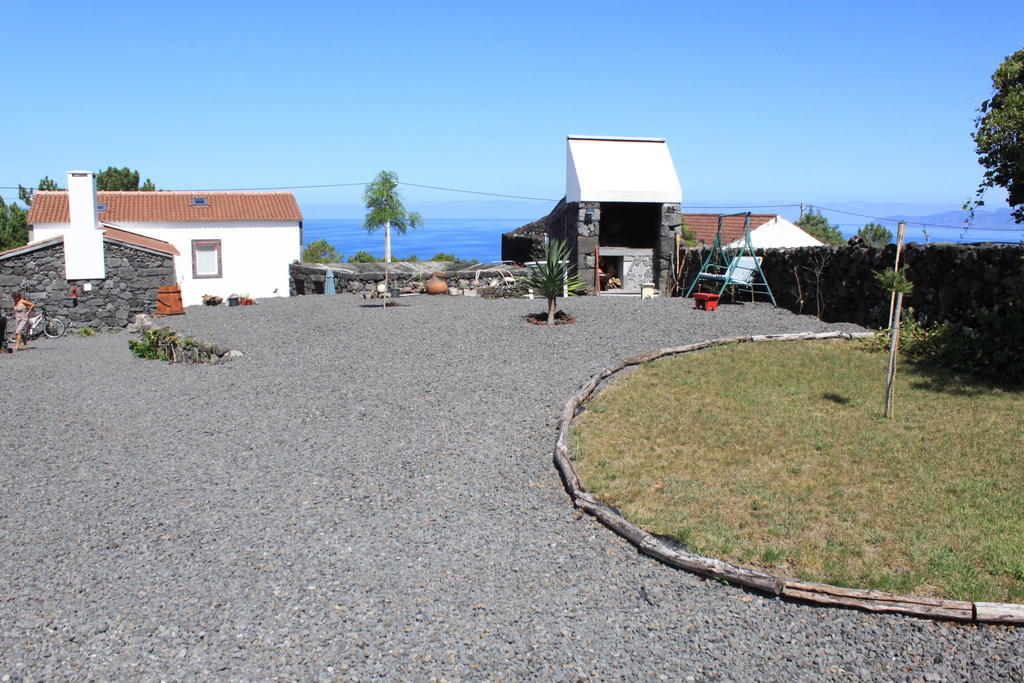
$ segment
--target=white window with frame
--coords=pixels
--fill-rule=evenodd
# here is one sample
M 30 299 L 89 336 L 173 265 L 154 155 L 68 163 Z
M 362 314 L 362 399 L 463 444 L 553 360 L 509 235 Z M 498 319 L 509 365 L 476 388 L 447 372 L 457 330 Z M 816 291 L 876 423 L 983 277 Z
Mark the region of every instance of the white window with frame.
M 209 239 L 207 240 L 192 240 L 193 277 L 197 279 L 208 278 L 222 278 L 221 239 Z

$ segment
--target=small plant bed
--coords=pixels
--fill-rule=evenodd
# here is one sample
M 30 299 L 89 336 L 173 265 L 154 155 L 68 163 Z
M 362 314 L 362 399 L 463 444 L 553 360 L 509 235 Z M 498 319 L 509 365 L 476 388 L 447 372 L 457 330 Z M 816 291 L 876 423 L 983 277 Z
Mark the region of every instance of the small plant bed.
M 822 341 L 732 345 L 651 362 L 618 381 L 588 404 L 572 435 L 578 475 L 595 496 L 650 532 L 672 536 L 692 552 L 808 581 L 935 598 L 991 602 L 1024 603 L 1024 430 L 1020 429 L 1024 393 L 981 385 L 925 364 L 904 363 L 897 378 L 895 420 L 880 419 L 887 357 L 867 351 L 863 342 Z
M 563 311 L 559 310 L 555 313 L 553 325 L 565 325 L 574 324 L 576 321 L 576 317 L 566 313 Z M 548 317 L 546 313 L 538 313 L 534 314 L 530 314 L 526 316 L 527 321 L 535 325 L 547 325 Z
M 173 363 L 217 364 L 241 355 L 240 352 L 214 345 L 201 343 L 189 337 L 180 337 L 177 332 L 168 327 L 146 329 L 142 331 L 142 338 L 138 340 L 129 340 L 128 345 L 132 354 L 140 358 L 164 360 Z

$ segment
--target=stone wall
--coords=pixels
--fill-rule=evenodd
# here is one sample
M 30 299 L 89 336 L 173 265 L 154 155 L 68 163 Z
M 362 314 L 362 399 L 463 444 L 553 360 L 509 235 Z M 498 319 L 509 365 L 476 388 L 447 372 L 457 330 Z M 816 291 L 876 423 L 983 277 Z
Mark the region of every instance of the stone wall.
M 40 249 L 0 260 L 0 307 L 9 318 L 13 304 L 11 293 L 18 290 L 39 307 L 45 308 L 48 314 L 66 319 L 74 326 L 100 328 L 124 327 L 135 313 L 148 313 L 154 310 L 158 286 L 175 284 L 173 257 L 142 250 L 106 241 L 104 245 L 107 278 L 88 280 L 65 280 L 64 249 L 61 241 Z M 78 307 L 71 307 L 70 285 L 77 285 L 79 292 Z M 91 291 L 85 291 L 85 284 L 91 284 Z
M 506 282 L 506 278 L 517 279 L 525 274 L 525 269 L 518 267 L 498 267 L 488 264 L 453 262 L 395 262 L 390 265 L 388 276 L 388 286 L 406 290 L 419 290 L 434 272 L 445 272 L 448 285 L 457 287 L 461 290 L 477 290 L 481 296 L 504 297 L 518 295 L 518 290 Z M 353 263 L 338 264 L 292 263 L 289 270 L 291 295 L 323 294 L 328 272 L 333 273 L 336 293 L 373 294 L 385 275 L 382 263 L 363 264 Z
M 896 245 L 889 245 L 883 248 L 853 247 L 810 247 L 757 251 L 763 256 L 762 267 L 779 306 L 800 313 L 812 314 L 831 322 L 842 321 L 877 327 L 886 325 L 890 298 L 873 281 L 873 272 L 892 269 Z M 964 320 L 976 308 L 989 306 L 1006 296 L 1021 274 L 1021 262 L 1024 246 L 935 244 L 923 245 L 913 243 L 905 246 L 901 259 L 907 276 L 914 285 L 914 293 L 904 298 L 904 308 L 914 308 L 915 319 L 923 323 Z M 706 248 L 687 249 L 682 287 L 684 293 L 707 254 Z

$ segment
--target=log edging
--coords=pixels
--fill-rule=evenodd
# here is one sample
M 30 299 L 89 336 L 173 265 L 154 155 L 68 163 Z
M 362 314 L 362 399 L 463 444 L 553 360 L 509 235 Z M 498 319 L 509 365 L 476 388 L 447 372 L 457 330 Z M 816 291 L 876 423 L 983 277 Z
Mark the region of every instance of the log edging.
M 981 623 L 1024 624 L 1024 605 L 946 600 L 915 596 L 897 595 L 875 590 L 849 588 L 782 578 L 770 573 L 691 553 L 671 539 L 653 534 L 623 517 L 616 509 L 603 503 L 586 490 L 572 463 L 569 444 L 573 420 L 601 383 L 624 369 L 668 356 L 678 355 L 725 344 L 803 340 L 871 338 L 873 333 L 834 332 L 743 336 L 715 339 L 677 347 L 662 348 L 625 359 L 597 373 L 567 400 L 557 423 L 558 433 L 553 453 L 553 460 L 574 506 L 592 515 L 610 529 L 637 547 L 638 551 L 669 565 L 715 579 L 737 584 L 766 593 L 821 605 L 851 607 L 875 613 L 896 613 L 919 617 Z

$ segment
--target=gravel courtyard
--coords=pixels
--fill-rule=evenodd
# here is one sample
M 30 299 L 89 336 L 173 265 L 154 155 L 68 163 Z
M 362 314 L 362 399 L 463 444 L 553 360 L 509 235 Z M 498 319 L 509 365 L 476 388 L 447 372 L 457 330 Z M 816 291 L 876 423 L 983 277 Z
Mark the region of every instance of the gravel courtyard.
M 824 324 L 764 305 L 722 306 L 716 313 L 695 312 L 686 301 L 582 298 L 561 302 L 580 322 L 551 329 L 525 324 L 524 314 L 544 310 L 543 301 L 489 301 L 460 297 L 408 297 L 400 308 L 382 311 L 353 296 L 274 299 L 252 307 L 193 308 L 167 322 L 183 333 L 243 350 L 245 357 L 219 367 L 183 366 L 132 358 L 125 333 L 38 341 L 34 350 L 0 358 L 3 437 L 0 441 L 0 676 L 19 678 L 182 678 L 589 679 L 1024 679 L 1024 628 L 963 625 L 808 606 L 743 591 L 657 564 L 570 505 L 551 460 L 555 420 L 566 397 L 595 372 L 617 359 L 659 347 L 736 334 L 859 328 Z M 700 434 L 682 423 L 680 433 Z

